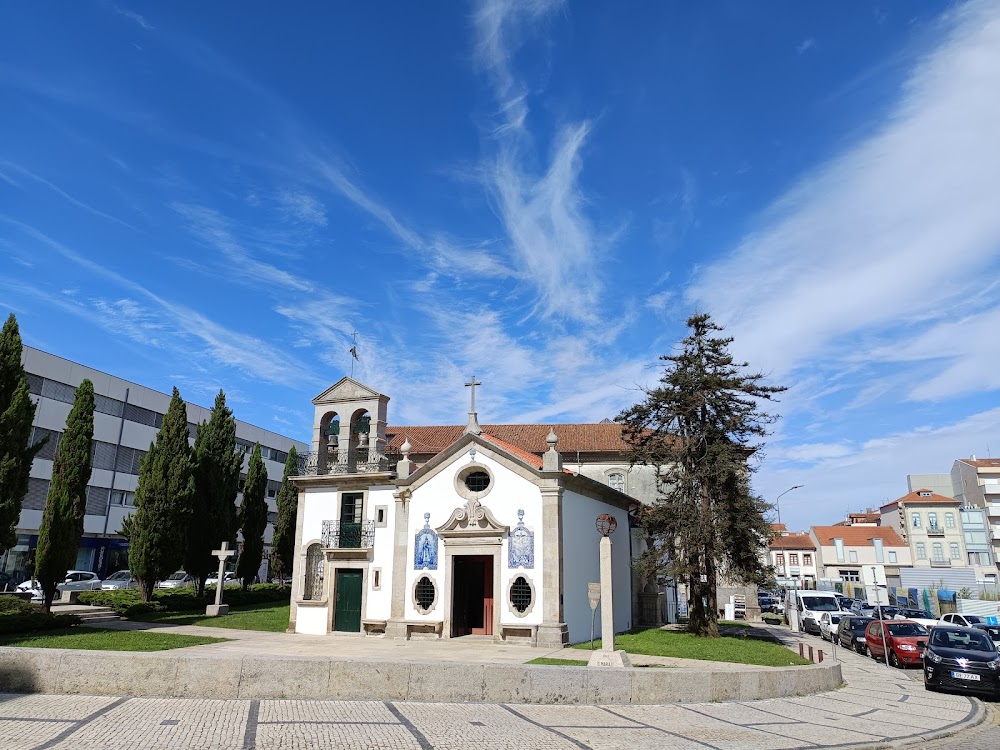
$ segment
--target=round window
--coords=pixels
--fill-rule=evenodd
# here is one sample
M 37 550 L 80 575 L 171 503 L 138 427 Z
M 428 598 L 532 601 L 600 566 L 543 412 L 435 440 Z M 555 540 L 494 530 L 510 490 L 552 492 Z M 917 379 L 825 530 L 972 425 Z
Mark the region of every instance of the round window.
M 429 611 L 434 603 L 435 597 L 435 587 L 432 581 L 426 575 L 417 581 L 415 591 L 415 601 L 418 609 L 424 612 Z
M 464 482 L 467 488 L 472 492 L 482 492 L 487 489 L 490 483 L 490 475 L 483 471 L 475 471 L 470 473 L 465 477 Z
M 513 582 L 510 589 L 510 598 L 512 607 L 519 613 L 523 613 L 530 607 L 532 599 L 532 591 L 530 586 L 524 576 L 518 576 Z

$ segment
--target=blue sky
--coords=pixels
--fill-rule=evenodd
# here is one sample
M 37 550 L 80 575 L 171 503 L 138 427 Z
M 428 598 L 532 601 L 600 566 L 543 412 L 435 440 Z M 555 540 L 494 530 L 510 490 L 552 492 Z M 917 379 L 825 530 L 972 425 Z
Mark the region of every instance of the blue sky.
M 783 520 L 794 527 L 833 522 L 848 510 L 878 505 L 906 493 L 905 474 L 948 471 L 954 458 L 1000 452 L 996 331 L 1000 325 L 1000 3 L 608 3 L 484 0 L 472 4 L 170 3 L 5 4 L 0 10 L 0 309 L 17 313 L 26 343 L 91 366 L 208 406 L 221 386 L 241 419 L 305 440 L 311 426 L 310 398 L 350 370 L 351 333 L 358 331 L 357 378 L 390 395 L 391 423 L 463 423 L 471 372 L 484 382 L 477 399 L 481 422 L 599 421 L 638 401 L 693 311 L 708 311 L 727 326 L 736 353 L 789 388 L 754 485 L 768 499 L 796 483 L 805 486 L 782 499 Z

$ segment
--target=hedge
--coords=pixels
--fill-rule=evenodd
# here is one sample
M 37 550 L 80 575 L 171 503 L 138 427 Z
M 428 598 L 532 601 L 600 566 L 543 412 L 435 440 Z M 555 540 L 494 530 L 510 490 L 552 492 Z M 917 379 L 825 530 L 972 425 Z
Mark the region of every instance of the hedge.
M 153 612 L 178 612 L 202 610 L 209 604 L 214 603 L 215 595 L 214 587 L 206 589 L 205 597 L 199 598 L 194 588 L 155 590 L 152 602 L 142 602 L 140 591 L 132 589 L 124 589 L 105 591 L 86 591 L 80 593 L 79 600 L 81 604 L 110 607 L 118 614 L 125 617 Z M 245 591 L 237 588 L 224 589 L 223 602 L 235 607 L 246 606 L 260 603 L 289 600 L 291 591 L 289 587 L 282 589 L 276 584 L 255 584 Z
M 46 613 L 42 607 L 14 596 L 6 596 L 0 595 L 0 634 L 9 634 L 31 632 L 50 629 L 70 627 L 79 623 L 80 619 L 77 615 L 58 615 Z

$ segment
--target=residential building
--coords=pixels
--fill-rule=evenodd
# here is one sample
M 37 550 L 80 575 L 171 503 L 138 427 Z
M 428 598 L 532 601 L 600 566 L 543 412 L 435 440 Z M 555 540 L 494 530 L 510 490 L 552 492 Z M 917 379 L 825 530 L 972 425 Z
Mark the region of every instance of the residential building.
M 816 582 L 818 566 L 815 542 L 808 533 L 786 533 L 772 536 L 769 552 L 770 563 L 775 569 L 775 575 L 779 585 L 789 588 L 796 588 L 806 582 Z
M 906 542 L 910 548 L 914 568 L 929 568 L 944 569 L 969 567 L 960 513 L 961 501 L 937 494 L 926 488 L 920 488 L 880 508 L 882 515 L 882 526 L 894 529 Z
M 37 546 L 37 535 L 50 484 L 53 459 L 79 384 L 87 377 L 93 382 L 95 391 L 95 428 L 92 450 L 92 473 L 88 487 L 84 531 L 74 568 L 104 575 L 128 567 L 127 555 L 128 543 L 118 532 L 125 516 L 134 512 L 134 498 L 138 480 L 139 463 L 156 437 L 171 396 L 87 367 L 25 345 L 22 356 L 32 397 L 37 406 L 31 440 L 33 444 L 48 436 L 49 440 L 32 463 L 28 489 L 22 504 L 16 546 L 0 557 L 0 570 L 22 581 L 33 549 Z M 309 449 L 304 443 L 237 420 L 237 448 L 245 454 L 244 471 L 254 444 L 259 442 L 269 478 L 266 493 L 270 519 L 264 539 L 269 545 L 275 513 L 275 503 L 289 449 L 294 445 L 301 452 Z M 207 420 L 211 410 L 188 402 L 187 411 L 192 445 L 198 424 Z
M 859 526 L 876 526 L 880 524 L 881 514 L 869 507 L 866 511 L 852 512 L 848 513 L 844 521 L 840 522 L 834 525 Z
M 900 569 L 911 565 L 912 559 L 909 547 L 893 528 L 866 525 L 846 526 L 813 526 L 809 533 L 818 551 L 818 576 L 833 581 L 858 582 L 863 581 L 862 566 L 883 568 L 889 586 L 899 586 Z
M 955 497 L 951 475 L 946 473 L 926 473 L 922 474 L 911 474 L 907 475 L 907 481 L 908 493 L 921 489 L 928 489 L 938 495 L 946 497 Z
M 1000 459 L 978 459 L 974 456 L 968 459 L 959 459 L 954 461 L 951 472 L 954 495 L 967 508 L 979 508 L 986 512 L 991 539 L 990 556 L 987 560 L 985 553 L 977 553 L 978 563 L 981 568 L 993 567 L 1000 564 L 1000 505 Z

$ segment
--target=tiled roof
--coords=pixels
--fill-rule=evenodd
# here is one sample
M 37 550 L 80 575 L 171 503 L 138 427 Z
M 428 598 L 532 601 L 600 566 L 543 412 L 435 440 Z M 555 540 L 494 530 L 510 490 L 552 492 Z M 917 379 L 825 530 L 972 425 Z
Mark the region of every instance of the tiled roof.
M 987 459 L 957 459 L 961 462 L 977 468 L 1000 468 L 1000 459 L 995 459 L 989 458 Z
M 907 494 L 888 504 L 881 507 L 881 510 L 890 510 L 894 507 L 897 507 L 899 503 L 909 504 L 918 503 L 941 504 L 952 504 L 959 505 L 962 503 L 956 499 L 936 494 L 925 488 L 921 488 Z M 921 496 L 920 493 L 928 493 L 932 493 L 928 496 Z
M 815 544 L 808 534 L 789 534 L 784 536 L 777 536 L 771 539 L 770 549 L 816 550 Z
M 557 424 L 481 425 L 484 436 L 498 439 L 502 442 L 539 456 L 548 449 L 546 438 L 550 429 L 554 430 L 558 438 L 557 450 L 565 457 L 569 458 L 576 453 L 612 453 L 623 459 L 628 447 L 622 436 L 622 426 L 615 422 L 590 424 Z M 458 439 L 466 428 L 462 425 L 441 426 L 392 426 L 386 427 L 389 449 L 398 449 L 408 438 L 414 454 L 436 454 Z
M 860 513 L 849 513 L 848 516 L 852 522 L 865 523 L 875 523 L 881 520 L 881 513 L 870 512 L 872 513 L 858 512 Z
M 833 546 L 835 537 L 843 539 L 845 546 L 869 546 L 872 538 L 882 538 L 884 546 L 906 547 L 907 546 L 894 529 L 887 527 L 859 526 L 813 526 L 811 530 L 813 534 L 822 546 Z
M 515 455 L 536 468 L 541 469 L 543 464 L 542 459 L 536 455 L 499 439 L 495 437 L 484 434 L 483 437 L 488 441 L 502 448 Z
M 773 532 L 787 532 L 787 528 L 786 524 L 778 523 L 771 523 L 770 526 Z

